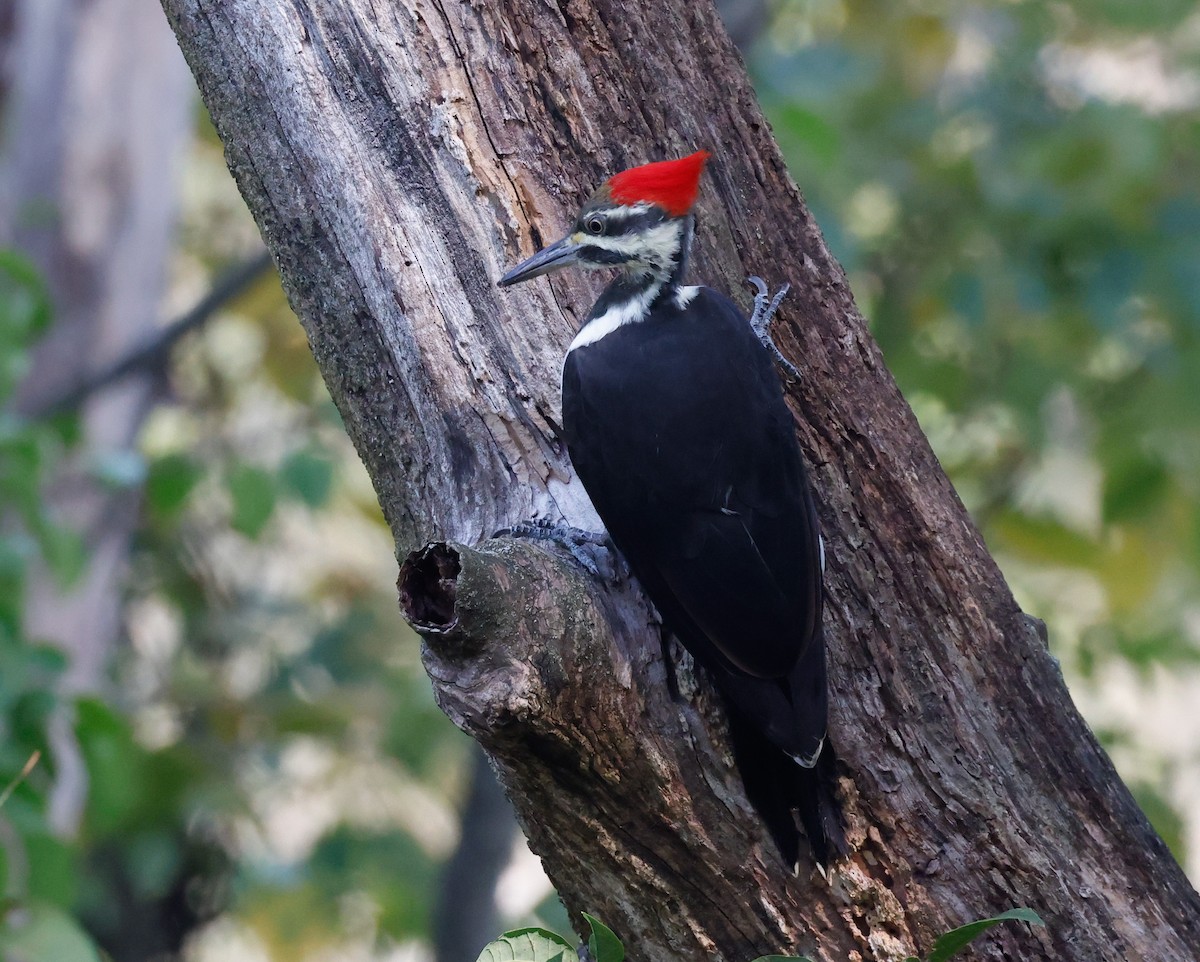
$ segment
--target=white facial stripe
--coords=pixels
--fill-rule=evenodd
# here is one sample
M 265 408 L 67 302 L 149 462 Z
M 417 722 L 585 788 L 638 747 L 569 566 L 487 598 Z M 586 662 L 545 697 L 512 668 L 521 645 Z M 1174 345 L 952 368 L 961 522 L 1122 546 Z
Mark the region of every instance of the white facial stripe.
M 640 246 L 636 242 L 637 238 L 622 235 L 610 237 L 604 236 L 581 235 L 581 243 L 590 246 L 600 248 L 622 254 L 636 254 Z
M 652 208 L 651 204 L 644 202 L 639 202 L 630 206 L 620 206 L 605 210 L 604 216 L 607 221 L 611 223 L 621 222 L 635 216 L 649 212 Z
M 680 248 L 682 226 L 677 222 L 668 221 L 647 230 L 627 235 L 599 236 L 580 234 L 572 235 L 572 241 L 613 252 L 631 258 L 630 263 L 647 265 L 661 270 L 672 263 Z
M 675 296 L 675 303 L 677 308 L 683 309 L 693 300 L 700 290 L 700 286 L 684 286 L 677 289 Z
M 595 343 L 626 324 L 638 322 L 644 319 L 651 304 L 661 289 L 661 284 L 655 284 L 648 287 L 629 300 L 612 306 L 602 315 L 588 321 L 578 333 L 568 349 L 567 353 Z

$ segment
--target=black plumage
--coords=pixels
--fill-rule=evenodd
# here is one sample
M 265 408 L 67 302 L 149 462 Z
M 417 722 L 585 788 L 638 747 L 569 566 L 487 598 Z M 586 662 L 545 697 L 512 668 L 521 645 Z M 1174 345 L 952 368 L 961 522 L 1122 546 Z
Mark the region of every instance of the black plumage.
M 644 317 L 568 354 L 563 371 L 563 426 L 572 462 L 609 534 L 671 629 L 709 673 L 729 704 L 739 765 L 748 789 L 787 859 L 794 863 L 798 843 L 789 810 L 814 792 L 813 778 L 792 759 L 811 765 L 826 736 L 826 684 L 821 619 L 821 551 L 814 506 L 791 419 L 772 360 L 737 307 L 718 293 L 702 287 L 682 310 L 666 288 Z M 828 861 L 827 828 L 818 822 L 805 827 L 818 861 Z
M 818 864 L 825 866 L 843 847 L 833 790 L 834 753 L 826 737 L 827 692 L 822 617 L 822 546 L 813 501 L 792 419 L 773 360 L 757 329 L 729 299 L 705 287 L 682 287 L 693 230 L 692 206 L 707 153 L 635 168 L 613 177 L 586 202 L 571 234 L 531 257 L 500 280 L 506 286 L 573 264 L 620 269 L 597 302 L 569 350 L 563 368 L 563 427 L 572 463 L 611 537 L 671 630 L 713 679 L 728 707 L 734 753 L 749 796 L 790 865 L 796 866 L 800 839 L 793 812 L 798 814 Z

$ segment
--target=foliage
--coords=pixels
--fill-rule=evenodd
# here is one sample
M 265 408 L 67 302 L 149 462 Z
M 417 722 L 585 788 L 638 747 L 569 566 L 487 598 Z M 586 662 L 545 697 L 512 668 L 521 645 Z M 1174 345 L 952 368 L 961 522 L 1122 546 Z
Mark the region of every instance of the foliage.
M 975 921 L 947 932 L 938 939 L 925 962 L 943 962 L 955 955 L 981 935 L 990 929 L 1006 921 L 1021 921 L 1034 925 L 1041 926 L 1045 924 L 1038 914 L 1027 908 L 1014 908 L 994 917 Z M 905 962 L 921 962 L 913 956 Z
M 448 799 L 457 791 L 465 740 L 436 710 L 416 657 L 416 644 L 395 610 L 389 534 L 276 281 L 257 288 L 189 346 L 177 378 L 179 403 L 156 410 L 147 429 L 137 477 L 144 478 L 145 513 L 130 566 L 127 645 L 115 670 L 122 701 L 59 696 L 64 657 L 24 636 L 22 617 L 27 572 L 43 564 L 64 584 L 88 561 L 80 539 L 47 516 L 42 483 L 80 434 L 72 417 L 47 425 L 5 414 L 0 437 L 0 491 L 8 512 L 0 541 L 0 786 L 13 785 L 0 817 L 17 831 L 0 833 L 0 882 L 5 900 L 0 955 L 74 961 L 94 958 L 97 944 L 115 959 L 172 956 L 190 937 L 200 958 L 222 953 L 206 947 L 208 921 L 227 919 L 234 891 L 238 929 L 285 957 L 346 943 L 391 944 L 426 933 L 439 860 L 454 840 L 454 815 Z M 48 301 L 32 267 L 14 254 L 0 257 L 0 361 L 10 393 L 27 366 L 26 353 L 49 320 Z M 56 718 L 68 720 L 87 770 L 88 794 L 81 832 L 74 840 L 50 825 L 47 808 L 59 762 L 47 730 Z M 251 371 L 228 361 L 256 342 L 267 357 Z M 23 781 L 15 776 L 35 751 L 43 760 Z
M 505 933 L 482 950 L 476 962 L 577 962 L 579 955 L 570 942 L 553 932 L 540 928 L 526 928 Z M 1027 908 L 1014 908 L 994 917 L 978 920 L 954 929 L 939 937 L 925 962 L 945 962 L 991 928 L 1007 921 L 1020 921 L 1040 926 L 1045 924 L 1037 913 Z M 618 937 L 605 924 L 584 912 L 582 916 L 589 925 L 591 932 L 588 942 L 588 955 L 592 962 L 624 962 L 625 949 Z M 812 962 L 806 957 L 770 955 L 758 957 L 754 962 Z M 904 962 L 923 962 L 918 958 L 909 956 Z
M 578 962 L 579 956 L 570 942 L 553 932 L 539 927 L 528 927 L 503 933 L 498 939 L 488 944 L 481 952 L 477 962 Z
M 212 891 L 209 909 L 273 957 L 301 958 L 349 943 L 386 946 L 424 934 L 436 889 L 436 868 L 454 839 L 454 814 L 448 799 L 457 789 L 465 741 L 437 711 L 418 662 L 416 643 L 395 608 L 389 532 L 277 283 L 273 277 L 253 289 L 186 347 L 176 376 L 179 404 L 157 411 L 145 430 L 146 515 L 135 546 L 130 604 L 131 648 L 118 667 L 138 737 L 186 773 L 171 808 L 187 815 L 187 832 L 163 840 L 166 857 L 197 847 L 194 869 Z M 85 918 L 117 940 L 130 908 L 104 899 L 98 886 Z M 219 928 L 198 934 L 200 957 L 221 956 Z M 99 850 L 97 864 L 131 853 Z
M 1200 101 L 1196 15 L 1191 4 L 1079 0 L 1051 5 L 984 0 L 958 6 L 910 0 L 787 0 L 752 61 L 757 87 L 790 164 L 905 394 L 1026 610 L 1045 619 L 1073 691 L 1171 845 L 1183 857 L 1182 835 L 1166 801 L 1186 802 L 1184 767 L 1194 765 L 1192 739 L 1175 724 L 1200 682 L 1200 641 L 1195 614 L 1200 588 L 1200 391 L 1200 129 L 1193 120 Z M 1137 706 L 1167 696 L 1180 702 L 1156 730 Z
M 587 913 L 580 913 L 590 928 L 588 947 L 592 962 L 624 962 L 625 952 L 623 945 L 615 934 L 606 925 Z
M 580 954 L 568 940 L 554 932 L 540 927 L 528 927 L 507 932 L 483 948 L 476 962 L 578 962 Z M 587 947 L 587 956 L 590 962 L 624 962 L 625 949 L 618 937 L 603 923 L 586 913 L 581 915 L 591 928 Z
M 94 946 L 69 913 L 75 893 L 73 869 L 77 856 L 54 835 L 49 812 L 49 797 L 57 756 L 51 749 L 51 728 L 56 718 L 69 718 L 74 704 L 58 694 L 58 679 L 66 666 L 63 654 L 27 634 L 23 616 L 25 584 L 34 567 L 43 567 L 63 584 L 78 576 L 85 555 L 80 540 L 47 515 L 41 496 L 43 478 L 76 431 L 71 423 L 35 424 L 10 411 L 0 414 L 0 502 L 5 505 L 4 523 L 0 528 L 0 787 L 0 895 L 0 953 L 23 951 L 29 958 L 53 958 L 68 962 L 88 962 L 97 958 Z M 48 295 L 33 265 L 13 251 L 0 251 L 0 405 L 9 403 L 27 367 L 30 348 L 52 317 Z M 94 732 L 83 727 L 80 736 L 89 744 Z

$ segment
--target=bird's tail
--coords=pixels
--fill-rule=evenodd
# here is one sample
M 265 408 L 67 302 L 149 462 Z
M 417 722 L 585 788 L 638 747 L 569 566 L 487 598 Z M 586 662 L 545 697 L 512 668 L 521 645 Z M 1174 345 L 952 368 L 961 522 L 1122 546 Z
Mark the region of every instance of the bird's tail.
M 835 790 L 836 756 L 832 745 L 827 738 L 814 766 L 805 768 L 771 742 L 732 704 L 728 712 L 734 757 L 750 801 L 764 821 L 783 859 L 793 872 L 798 871 L 801 833 L 797 825 L 797 814 L 815 861 L 824 873 L 833 860 L 846 853 L 846 845 Z
M 835 860 L 847 854 L 848 850 L 836 795 L 836 753 L 832 743 L 827 736 L 815 764 L 810 769 L 795 764 L 795 805 L 800 822 L 808 839 L 815 860 L 823 872 Z

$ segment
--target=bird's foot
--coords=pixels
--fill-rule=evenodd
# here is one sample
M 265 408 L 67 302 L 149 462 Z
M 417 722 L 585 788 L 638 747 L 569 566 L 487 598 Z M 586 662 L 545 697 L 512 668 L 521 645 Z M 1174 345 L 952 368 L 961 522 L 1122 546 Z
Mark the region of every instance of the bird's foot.
M 496 532 L 496 536 L 504 536 L 551 542 L 565 549 L 577 563 L 595 577 L 612 582 L 618 578 L 615 549 L 605 532 L 591 532 L 547 519 L 534 519 L 517 523 L 510 527 Z
M 784 297 L 791 288 L 786 282 L 772 298 L 769 294 L 769 289 L 763 278 L 756 276 L 749 276 L 748 281 L 755 286 L 757 292 L 754 301 L 754 310 L 750 320 L 751 327 L 760 341 L 793 379 L 800 380 L 801 376 L 797 368 L 784 357 L 770 336 L 769 329 L 775 313 Z

